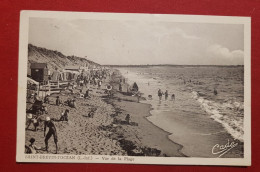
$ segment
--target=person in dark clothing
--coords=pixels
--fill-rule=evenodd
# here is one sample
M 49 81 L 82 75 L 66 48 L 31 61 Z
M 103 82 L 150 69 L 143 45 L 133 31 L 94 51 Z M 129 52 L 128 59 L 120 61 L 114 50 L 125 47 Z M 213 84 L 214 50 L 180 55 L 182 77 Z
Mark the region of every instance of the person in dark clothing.
M 58 95 L 56 98 L 56 105 L 58 106 L 62 105 L 62 103 Z
M 28 124 L 26 128 L 27 130 L 32 123 L 34 127 L 34 131 L 37 131 L 37 127 L 39 126 L 39 121 L 38 121 L 36 116 L 33 117 L 32 114 L 28 114 L 27 119 L 28 117 Z
M 171 99 L 174 100 L 175 100 L 175 94 L 172 94 Z
M 215 87 L 214 89 L 214 95 L 217 95 L 218 93 Z
M 50 119 L 50 117 L 46 117 L 46 120 L 44 124 L 44 129 L 45 145 L 47 153 L 48 151 L 48 141 L 53 134 L 54 140 L 54 142 L 56 146 L 56 154 L 58 149 L 57 143 L 58 141 L 56 128 L 54 124 Z M 45 135 L 46 130 L 47 126 L 49 129 L 47 135 Z
M 130 114 L 127 114 L 125 118 L 127 124 L 130 124 Z
M 165 100 L 169 99 L 168 98 L 168 90 L 166 90 L 165 93 Z
M 89 96 L 89 89 L 87 89 L 85 95 L 84 93 L 84 98 L 88 98 Z
M 134 82 L 133 87 L 133 91 L 138 91 L 139 90 L 138 86 L 136 82 Z
M 60 121 L 68 121 L 68 117 L 69 111 L 67 108 L 63 114 L 62 112 L 62 115 L 60 119 Z
M 122 92 L 122 84 L 120 82 L 119 87 L 119 91 Z
M 77 105 L 76 104 L 75 99 L 71 99 L 73 100 L 71 101 L 69 106 L 72 108 L 73 108 L 77 109 Z
M 49 104 L 50 100 L 49 102 L 49 95 L 47 94 L 44 99 L 44 103 L 45 103 Z
M 158 91 L 158 96 L 160 101 L 161 100 L 163 93 L 160 88 Z

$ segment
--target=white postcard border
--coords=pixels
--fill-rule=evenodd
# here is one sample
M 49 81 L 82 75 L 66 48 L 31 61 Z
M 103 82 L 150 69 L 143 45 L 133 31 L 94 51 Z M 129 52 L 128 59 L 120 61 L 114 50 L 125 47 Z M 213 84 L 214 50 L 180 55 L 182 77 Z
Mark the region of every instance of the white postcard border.
M 161 14 L 141 14 L 113 13 L 75 12 L 41 11 L 21 11 L 20 16 L 19 50 L 18 88 L 17 119 L 17 139 L 16 162 L 37 162 L 60 163 L 120 163 L 127 164 L 159 164 L 194 165 L 204 165 L 247 166 L 251 166 L 251 18 L 247 17 L 208 16 L 198 15 L 183 15 Z M 56 18 L 69 20 L 75 19 L 110 20 L 138 20 L 143 21 L 143 20 L 176 22 L 195 23 L 210 23 L 233 24 L 244 24 L 244 101 L 244 158 L 207 158 L 173 157 L 154 157 L 120 156 L 96 155 L 75 155 L 53 154 L 45 155 L 47 154 L 37 154 L 33 155 L 24 153 L 25 134 L 26 98 L 26 83 L 28 45 L 29 17 Z

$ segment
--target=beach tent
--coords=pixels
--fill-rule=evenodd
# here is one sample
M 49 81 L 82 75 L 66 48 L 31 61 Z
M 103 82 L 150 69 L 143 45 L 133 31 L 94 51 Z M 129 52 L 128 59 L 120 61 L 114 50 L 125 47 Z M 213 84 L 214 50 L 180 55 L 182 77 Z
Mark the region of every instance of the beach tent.
M 52 73 L 51 80 L 54 81 L 58 81 L 59 80 L 60 72 L 59 71 L 55 71 Z

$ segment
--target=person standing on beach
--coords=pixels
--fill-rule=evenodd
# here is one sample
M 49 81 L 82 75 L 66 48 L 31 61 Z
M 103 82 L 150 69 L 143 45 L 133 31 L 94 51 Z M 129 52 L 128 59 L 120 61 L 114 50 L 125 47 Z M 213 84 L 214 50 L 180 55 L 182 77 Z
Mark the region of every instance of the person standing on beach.
M 166 90 L 165 93 L 165 100 L 169 99 L 168 98 L 168 90 Z
M 123 84 L 119 83 L 119 91 L 122 92 L 122 85 Z
M 54 124 L 50 119 L 50 117 L 46 117 L 46 120 L 44 124 L 44 129 L 45 145 L 47 153 L 48 151 L 48 141 L 53 134 L 54 140 L 54 142 L 56 146 L 56 155 L 57 153 L 58 148 L 57 143 L 58 141 L 56 128 Z M 45 135 L 46 130 L 47 126 L 49 129 L 47 135 Z
M 102 81 L 100 79 L 98 82 L 98 89 L 100 89 L 102 84 Z
M 58 95 L 56 98 L 56 105 L 59 106 L 62 104 L 60 99 Z
M 130 124 L 130 114 L 127 114 L 125 119 L 127 124 Z
M 163 94 L 160 88 L 158 91 L 158 96 L 160 101 L 161 99 Z

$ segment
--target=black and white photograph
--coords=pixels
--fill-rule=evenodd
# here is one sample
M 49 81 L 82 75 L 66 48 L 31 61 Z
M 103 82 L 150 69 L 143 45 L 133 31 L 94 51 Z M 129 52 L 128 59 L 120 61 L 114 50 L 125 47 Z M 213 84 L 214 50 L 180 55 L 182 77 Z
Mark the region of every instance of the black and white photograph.
M 18 102 L 17 126 L 17 162 L 24 162 L 114 163 L 139 164 L 175 164 L 198 165 L 232 165 L 247 166 L 251 164 L 251 65 L 250 49 L 251 27 L 250 18 L 246 17 L 207 16 L 148 14 L 97 13 L 40 11 L 22 11 L 20 19 Z

